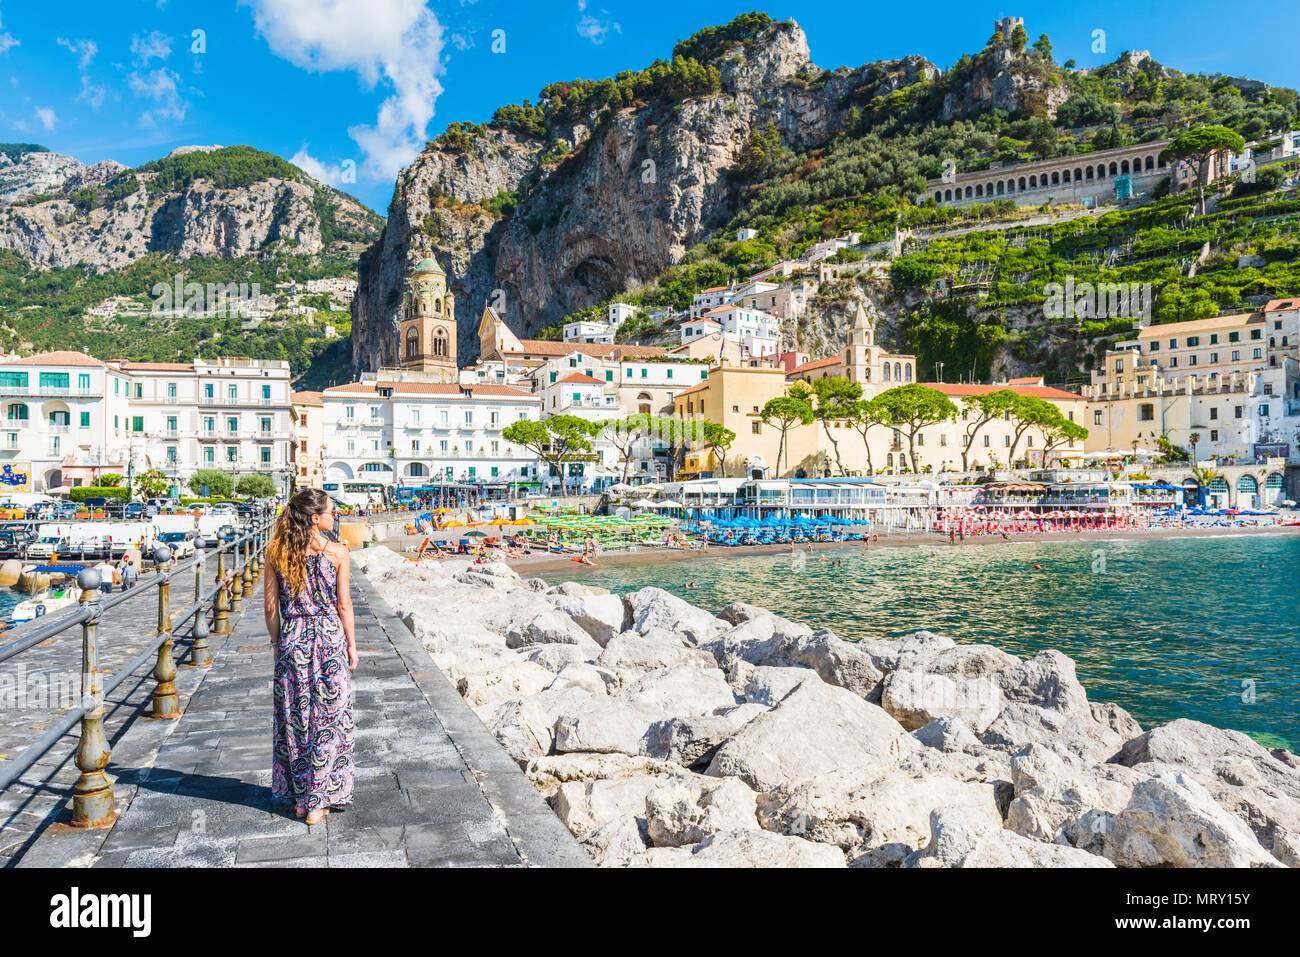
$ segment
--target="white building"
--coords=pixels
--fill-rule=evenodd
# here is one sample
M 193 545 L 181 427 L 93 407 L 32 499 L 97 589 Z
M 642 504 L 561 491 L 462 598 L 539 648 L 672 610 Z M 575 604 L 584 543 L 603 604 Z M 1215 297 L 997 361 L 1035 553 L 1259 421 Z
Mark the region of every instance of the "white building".
M 237 480 L 244 475 L 259 474 L 271 476 L 282 491 L 290 486 L 294 467 L 294 422 L 290 393 L 290 370 L 288 361 L 224 357 L 211 361 L 199 359 L 192 363 L 139 363 L 114 360 L 109 363 L 130 377 L 130 438 L 134 472 L 159 467 L 180 490 L 197 469 L 219 469 Z
M 720 324 L 722 336 L 740 344 L 744 358 L 761 358 L 775 355 L 779 352 L 780 336 L 780 320 L 768 312 L 732 304 L 717 307 L 709 311 L 703 318 L 714 320 Z
M 323 391 L 324 470 L 326 482 L 360 480 L 413 488 L 440 482 L 487 484 L 538 481 L 538 461 L 532 453 L 503 439 L 503 428 L 523 419 L 539 420 L 541 398 L 507 386 L 450 384 L 407 381 L 390 382 L 369 375 L 366 381 L 329 388 Z
M 690 317 L 697 318 L 719 306 L 734 302 L 734 287 L 711 287 L 693 295 Z
M 758 230 L 750 228 L 739 229 L 735 238 L 739 242 L 746 242 L 757 238 L 759 234 Z
M 617 324 L 592 320 L 580 320 L 570 323 L 566 323 L 563 328 L 563 342 L 569 342 L 613 344 Z
M 134 363 L 118 360 L 102 361 L 77 352 L 58 352 L 0 362 L 0 401 L 4 407 L 5 438 L 0 445 L 0 464 L 9 466 L 9 476 L 26 471 L 28 491 L 55 491 L 95 483 L 104 472 L 130 477 L 148 469 L 159 468 L 172 479 L 175 492 L 184 494 L 186 480 L 199 468 L 218 468 L 233 475 L 268 474 L 283 488 L 291 460 L 292 424 L 289 402 L 289 370 L 287 362 L 229 358 L 191 363 Z

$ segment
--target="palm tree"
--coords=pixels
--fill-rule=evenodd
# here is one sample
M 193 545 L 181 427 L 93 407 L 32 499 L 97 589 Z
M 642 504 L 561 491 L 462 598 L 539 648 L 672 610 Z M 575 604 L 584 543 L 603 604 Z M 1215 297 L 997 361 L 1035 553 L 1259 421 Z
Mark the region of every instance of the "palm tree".
M 1214 482 L 1221 480 L 1223 476 L 1221 472 L 1213 466 L 1197 467 L 1192 468 L 1192 475 L 1198 486 L 1198 503 L 1204 501 L 1204 494 Z
M 1202 437 L 1200 433 L 1194 431 L 1189 434 L 1189 443 L 1192 447 L 1192 460 L 1194 464 L 1197 460 L 1196 449 L 1198 444 Z

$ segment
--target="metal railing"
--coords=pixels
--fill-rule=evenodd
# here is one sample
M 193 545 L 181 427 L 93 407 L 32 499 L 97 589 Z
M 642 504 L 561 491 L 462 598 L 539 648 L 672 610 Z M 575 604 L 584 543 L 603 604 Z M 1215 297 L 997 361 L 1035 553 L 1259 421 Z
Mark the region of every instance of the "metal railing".
M 227 634 L 231 631 L 230 614 L 242 612 L 244 600 L 252 597 L 273 521 L 265 518 L 250 525 L 242 538 L 220 545 L 216 552 L 216 570 L 212 586 L 204 590 L 202 580 L 208 557 L 201 551 L 188 561 L 171 568 L 172 551 L 161 544 L 151 554 L 158 572 L 131 589 L 100 599 L 100 574 L 93 568 L 83 569 L 76 577 L 81 592 L 78 611 L 0 646 L 0 663 L 10 659 L 80 624 L 82 632 L 82 672 L 80 705 L 65 714 L 27 748 L 0 768 L 0 791 L 8 787 L 55 746 L 79 721 L 82 727 L 74 758 L 81 775 L 73 787 L 73 827 L 91 827 L 111 824 L 115 803 L 111 784 L 104 772 L 112 755 L 103 731 L 104 699 L 152 657 L 156 660 L 152 674 L 156 682 L 151 701 L 152 718 L 175 719 L 180 717 L 173 649 L 175 631 L 190 622 L 190 664 L 204 668 L 213 664 L 206 642 L 209 633 Z M 157 588 L 157 627 L 152 643 L 104 682 L 99 671 L 96 625 L 103 612 Z M 195 598 L 173 618 L 170 606 L 170 582 L 173 575 L 193 569 Z M 232 559 L 229 571 L 225 565 L 228 553 Z

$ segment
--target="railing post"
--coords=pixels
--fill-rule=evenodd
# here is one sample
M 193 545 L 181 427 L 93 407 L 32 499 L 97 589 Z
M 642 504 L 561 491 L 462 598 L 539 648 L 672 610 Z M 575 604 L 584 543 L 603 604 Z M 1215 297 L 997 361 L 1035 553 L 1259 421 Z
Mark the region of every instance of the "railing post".
M 153 707 L 152 717 L 166 719 L 179 718 L 179 701 L 175 682 L 176 672 L 172 657 L 172 644 L 169 593 L 169 565 L 172 551 L 165 546 L 159 546 L 154 553 L 155 568 L 159 569 L 158 602 L 158 634 L 164 637 L 158 649 L 156 665 L 153 674 L 157 683 L 152 697 Z
M 232 566 L 230 577 L 230 591 L 231 597 L 230 610 L 234 613 L 242 613 L 243 587 L 238 546 L 237 542 L 232 542 L 231 554 Z
M 200 607 L 195 615 L 191 630 L 192 640 L 190 655 L 190 665 L 198 667 L 207 667 L 212 665 L 212 659 L 206 641 L 209 631 L 205 608 Z
M 224 566 L 224 553 L 219 546 L 217 554 L 217 560 L 216 583 L 218 587 L 215 598 L 213 632 L 217 634 L 226 634 L 230 632 L 229 617 L 229 607 Z
M 111 758 L 111 751 L 103 733 L 103 706 L 97 655 L 96 624 L 100 611 L 100 574 L 93 569 L 85 569 L 77 575 L 77 583 L 81 590 L 80 600 L 87 613 L 83 622 L 82 705 L 88 708 L 81 720 L 81 733 L 74 760 L 81 773 L 73 789 L 72 825 L 78 827 L 91 827 L 111 824 L 114 816 L 115 802 L 111 783 L 104 772 Z
M 251 599 L 254 589 L 253 571 L 252 567 L 254 560 L 251 539 L 246 537 L 243 543 L 244 559 L 242 574 L 243 598 Z

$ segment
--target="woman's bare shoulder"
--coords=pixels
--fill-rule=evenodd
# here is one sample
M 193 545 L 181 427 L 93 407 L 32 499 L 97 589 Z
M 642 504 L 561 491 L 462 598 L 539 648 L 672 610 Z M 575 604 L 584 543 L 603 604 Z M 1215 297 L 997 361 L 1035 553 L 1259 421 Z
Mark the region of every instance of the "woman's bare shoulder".
M 350 561 L 350 551 L 347 545 L 340 542 L 330 542 L 326 544 L 324 551 L 327 556 L 337 564 Z

